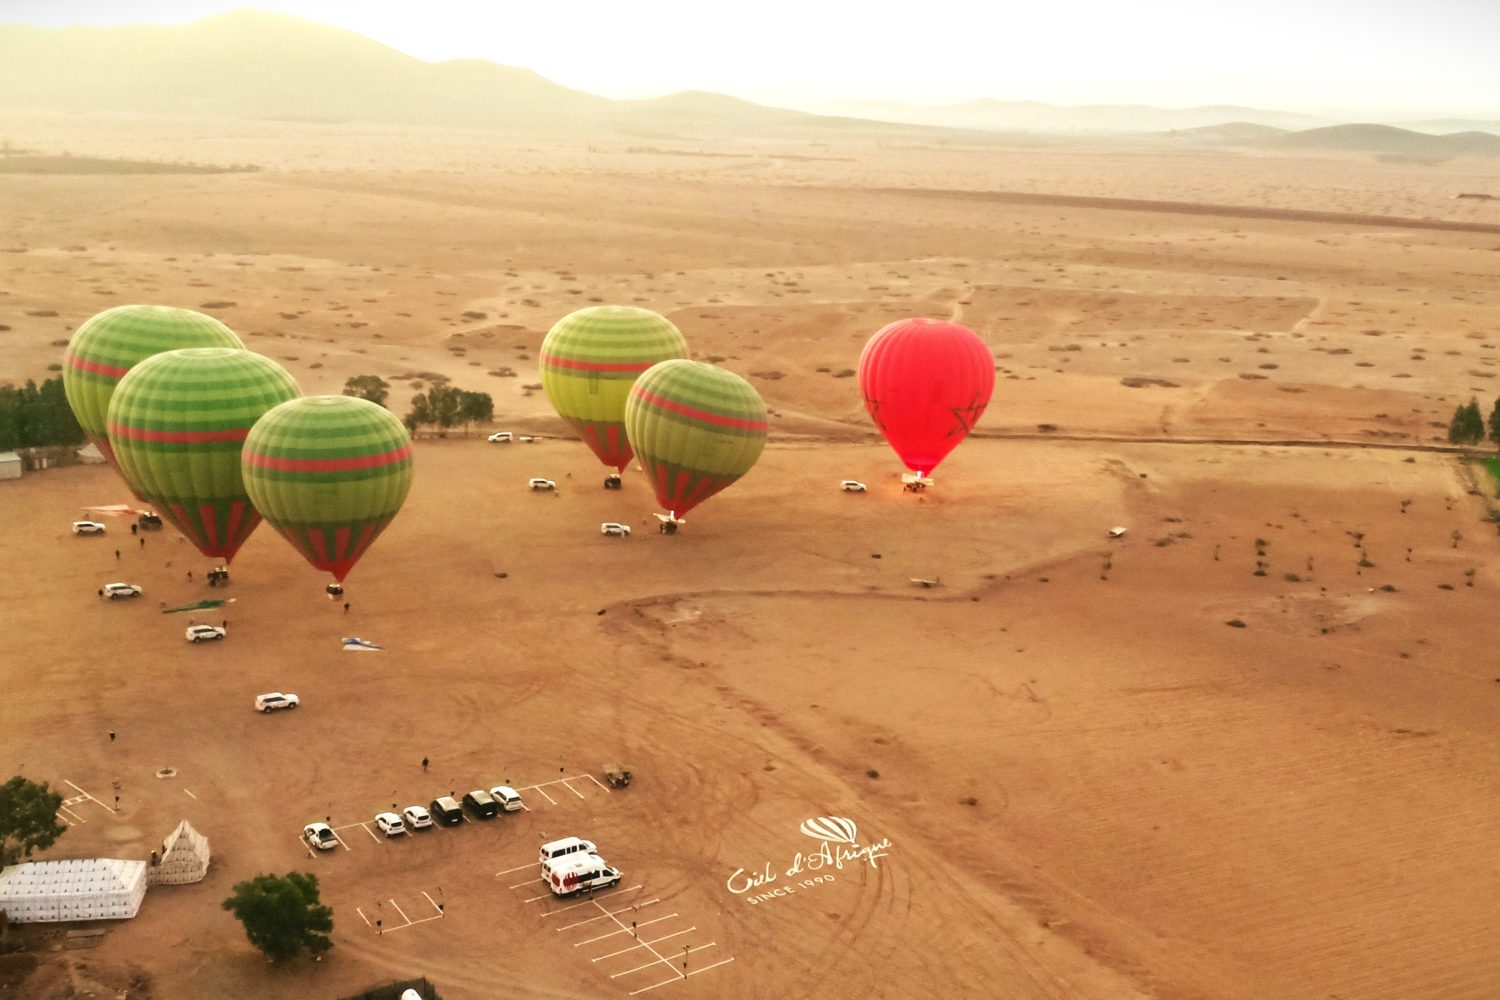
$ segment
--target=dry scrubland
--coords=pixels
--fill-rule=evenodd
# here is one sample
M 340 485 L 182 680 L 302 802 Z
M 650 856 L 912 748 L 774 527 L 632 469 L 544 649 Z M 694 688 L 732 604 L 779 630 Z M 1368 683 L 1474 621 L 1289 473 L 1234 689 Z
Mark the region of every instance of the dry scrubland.
M 419 372 L 493 393 L 501 426 L 550 435 L 538 446 L 423 439 L 408 509 L 352 575 L 347 618 L 285 544 L 264 527 L 236 559 L 228 642 L 191 648 L 155 605 L 213 595 L 184 576 L 206 564 L 171 534 L 76 540 L 65 529 L 80 505 L 128 499 L 107 469 L 64 469 L 0 487 L 0 620 L 5 624 L 0 770 L 123 797 L 118 815 L 91 804 L 50 855 L 144 855 L 183 816 L 212 838 L 215 867 L 201 886 L 158 889 L 95 950 L 47 953 L 25 995 L 47 999 L 140 984 L 129 997 L 331 997 L 390 977 L 427 972 L 448 998 L 626 996 L 663 970 L 616 979 L 515 884 L 540 839 L 581 832 L 714 949 L 734 962 L 651 992 L 660 997 L 1487 998 L 1495 994 L 1497 706 L 1497 534 L 1484 520 L 1493 490 L 1433 444 L 1458 402 L 1500 394 L 1500 235 L 993 202 L 868 189 L 1006 190 L 1500 222 L 1497 203 L 1452 200 L 1457 191 L 1500 191 L 1500 167 L 1473 161 L 1426 168 L 1341 160 L 1039 148 L 681 147 L 658 136 L 583 143 L 312 125 L 57 120 L 19 116 L 12 138 L 26 149 L 264 166 L 253 175 L 4 177 L 0 354 L 8 377 L 45 377 L 73 327 L 98 309 L 139 300 L 204 308 L 320 393 L 361 372 L 390 377 L 399 413 Z M 697 352 L 753 379 L 776 415 L 761 465 L 669 539 L 648 530 L 653 501 L 638 477 L 614 495 L 535 390 L 537 344 L 556 317 L 592 302 L 642 303 L 672 316 Z M 902 494 L 893 455 L 872 434 L 848 371 L 874 328 L 912 313 L 955 317 L 997 350 L 997 395 L 978 435 L 947 460 L 929 496 Z M 618 757 L 640 776 L 628 792 L 529 800 L 534 812 L 382 846 L 351 829 L 350 850 L 310 860 L 295 835 L 309 819 L 366 820 L 378 809 L 509 778 L 519 786 L 592 770 Z M 236 880 L 292 868 L 315 870 L 336 913 L 335 949 L 322 964 L 269 969 L 218 905 Z M 725 881 L 813 846 L 797 825 L 817 815 L 847 816 L 890 854 L 795 895 L 750 906 Z M 447 917 L 377 937 L 356 915 L 442 887 Z M 99 603 L 93 590 L 110 578 L 144 585 L 139 605 Z M 252 694 L 296 690 L 303 709 L 261 718 Z M 344 634 L 385 642 L 383 655 L 345 657 Z M 627 542 L 599 537 L 604 518 L 638 526 Z M 559 479 L 559 498 L 527 492 L 531 474 Z M 845 475 L 869 481 L 865 497 L 835 492 Z

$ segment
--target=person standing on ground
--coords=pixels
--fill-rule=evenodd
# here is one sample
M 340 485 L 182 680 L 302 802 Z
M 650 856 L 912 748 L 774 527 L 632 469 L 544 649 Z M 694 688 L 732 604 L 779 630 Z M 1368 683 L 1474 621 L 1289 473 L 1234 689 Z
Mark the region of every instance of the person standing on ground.
M 343 610 L 346 615 L 350 608 L 350 602 L 345 601 L 343 606 Z
M 424 756 L 421 761 L 422 769 L 424 773 L 428 771 L 429 763 L 428 757 Z
M 114 554 L 117 561 L 119 561 L 121 557 L 121 553 L 119 549 L 116 549 Z
M 113 729 L 109 729 L 108 732 L 109 741 L 112 743 L 116 741 L 116 731 Z

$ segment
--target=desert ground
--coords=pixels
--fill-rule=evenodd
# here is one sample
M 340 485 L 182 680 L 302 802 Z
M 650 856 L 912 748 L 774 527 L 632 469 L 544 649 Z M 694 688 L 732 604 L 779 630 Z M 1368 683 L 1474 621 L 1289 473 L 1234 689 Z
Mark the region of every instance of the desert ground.
M 96 311 L 134 301 L 186 306 L 218 316 L 315 394 L 367 372 L 390 380 L 395 413 L 435 372 L 495 397 L 495 426 L 421 438 L 407 507 L 349 577 L 347 613 L 287 544 L 263 526 L 235 559 L 228 592 L 205 587 L 206 560 L 172 532 L 72 537 L 82 507 L 131 500 L 108 467 L 57 468 L 0 485 L 0 773 L 46 781 L 72 799 L 76 820 L 44 857 L 144 857 L 184 817 L 211 840 L 214 862 L 204 883 L 157 889 L 92 949 L 71 949 L 55 927 L 27 931 L 40 966 L 4 997 L 331 998 L 425 973 L 444 997 L 940 997 L 1351 1000 L 1495 997 L 1500 676 L 1494 483 L 1443 441 L 1455 405 L 1500 394 L 1500 201 L 1454 200 L 1460 191 L 1500 192 L 1500 165 L 1086 147 L 687 143 L 654 136 L 583 140 L 261 121 L 224 125 L 31 114 L 6 125 L 20 147 L 155 160 L 259 164 L 257 173 L 117 176 L 0 175 L 0 378 L 48 377 L 73 329 Z M 638 472 L 616 494 L 537 389 L 536 348 L 555 319 L 594 303 L 641 304 L 672 317 L 697 355 L 752 379 L 773 412 L 770 444 L 757 467 L 668 538 L 650 530 L 656 502 Z M 915 496 L 864 412 L 852 370 L 871 332 L 912 314 L 951 317 L 977 330 L 996 351 L 997 392 L 977 431 Z M 239 880 L 294 870 L 315 872 L 336 924 L 328 957 L 269 966 L 219 904 Z M 529 811 L 385 842 L 369 830 L 375 812 L 505 781 L 522 788 Z M 626 880 L 593 900 L 554 901 L 534 881 L 537 844 L 569 833 L 590 837 Z M 847 817 L 871 854 L 808 870 L 806 819 Z M 228 595 L 226 642 L 193 647 L 159 606 Z M 328 816 L 346 847 L 311 857 L 298 832 Z M 109 579 L 141 584 L 142 601 L 105 603 L 94 592 Z M 254 694 L 296 691 L 298 711 L 257 715 Z M 1103 199 L 1089 205 L 996 199 L 993 191 Z M 611 760 L 634 768 L 628 790 L 596 781 Z M 536 444 L 486 444 L 493 428 L 542 435 Z M 384 644 L 380 654 L 344 655 L 348 634 Z M 630 539 L 601 537 L 602 519 L 634 524 Z M 556 496 L 525 489 L 532 474 L 558 480 Z

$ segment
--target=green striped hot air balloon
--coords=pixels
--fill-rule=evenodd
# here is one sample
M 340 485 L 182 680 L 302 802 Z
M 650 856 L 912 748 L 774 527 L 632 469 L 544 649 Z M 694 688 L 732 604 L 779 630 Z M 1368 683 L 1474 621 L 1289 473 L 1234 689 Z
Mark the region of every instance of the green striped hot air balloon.
M 96 314 L 78 327 L 65 348 L 62 375 L 67 401 L 87 437 L 113 466 L 118 467 L 107 436 L 108 405 L 118 382 L 135 364 L 162 351 L 199 347 L 245 347 L 236 334 L 217 319 L 191 310 L 153 305 L 123 305 Z
M 580 434 L 602 463 L 622 472 L 632 459 L 632 449 L 625 430 L 625 409 L 631 386 L 640 374 L 657 362 L 686 356 L 686 341 L 676 326 L 658 313 L 637 307 L 608 305 L 579 309 L 557 322 L 545 337 L 538 355 L 542 386 L 554 408 L 572 428 Z
M 674 521 L 704 500 L 735 482 L 755 464 L 765 445 L 767 433 L 767 410 L 757 391 L 743 378 L 708 364 L 680 359 L 657 363 L 640 376 L 632 388 L 625 408 L 625 424 L 630 442 L 652 481 L 658 500 L 668 509 Z
M 108 434 L 120 469 L 137 494 L 180 529 L 204 555 L 229 561 L 261 519 L 249 501 L 241 474 L 241 447 L 252 426 L 267 410 L 299 394 L 295 380 L 277 363 L 253 352 L 225 348 L 196 348 L 160 353 L 140 362 L 121 379 L 108 408 Z
M 326 395 L 293 399 L 268 410 L 250 430 L 240 459 L 246 489 L 258 512 L 316 568 L 330 572 L 339 582 L 399 511 L 413 480 L 411 437 L 402 422 L 378 404 L 350 396 Z

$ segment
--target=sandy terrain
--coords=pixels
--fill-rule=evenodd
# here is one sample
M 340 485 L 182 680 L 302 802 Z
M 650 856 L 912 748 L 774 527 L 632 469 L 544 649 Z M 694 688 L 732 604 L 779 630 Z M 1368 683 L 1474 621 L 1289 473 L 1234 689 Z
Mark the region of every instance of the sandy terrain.
M 586 145 L 461 133 L 254 123 L 234 127 L 17 117 L 11 139 L 33 149 L 267 166 L 258 174 L 0 178 L 0 360 L 9 379 L 45 378 L 76 324 L 104 307 L 140 300 L 204 308 L 320 393 L 361 372 L 390 378 L 394 411 L 434 371 L 495 395 L 497 426 L 547 435 L 538 445 L 488 446 L 480 433 L 419 441 L 417 481 L 405 511 L 350 577 L 347 616 L 285 543 L 263 527 L 235 559 L 227 642 L 191 647 L 157 607 L 208 596 L 201 558 L 171 532 L 75 539 L 66 528 L 81 506 L 129 499 L 107 468 L 65 468 L 0 485 L 1 769 L 95 796 L 48 856 L 143 856 L 184 817 L 211 838 L 215 864 L 202 885 L 158 888 L 94 950 L 51 950 L 21 996 L 330 997 L 425 973 L 446 997 L 652 997 L 1485 998 L 1495 995 L 1495 730 L 1500 539 L 1485 520 L 1494 488 L 1440 444 L 1455 404 L 1500 393 L 1500 235 L 1096 206 L 988 201 L 929 192 L 994 190 L 1500 223 L 1497 203 L 1452 201 L 1458 190 L 1500 190 L 1500 166 L 1458 161 L 1438 167 L 1194 153 L 729 146 L 691 157 L 655 138 Z M 556 317 L 596 301 L 644 304 L 674 318 L 696 352 L 754 380 L 773 412 L 771 444 L 756 469 L 667 539 L 650 530 L 653 500 L 638 475 L 615 495 L 536 390 L 535 350 Z M 995 403 L 925 496 L 906 495 L 848 376 L 868 335 L 891 318 L 952 316 L 983 334 L 998 356 Z M 269 968 L 218 904 L 242 878 L 313 870 L 335 915 L 334 949 L 324 961 Z M 510 780 L 531 811 L 385 844 L 359 825 L 379 810 Z M 533 898 L 536 844 L 571 832 L 591 837 L 626 876 L 621 892 L 576 904 Z M 788 874 L 818 843 L 798 827 L 817 816 L 849 817 L 877 857 Z M 310 858 L 297 831 L 327 815 L 349 847 Z M 257 691 L 295 690 L 303 707 L 263 718 L 249 708 Z M 634 766 L 634 786 L 609 793 L 593 779 L 614 758 Z M 118 578 L 146 588 L 141 602 L 100 603 L 95 588 Z M 385 643 L 379 655 L 344 655 L 345 634 Z M 635 524 L 628 540 L 601 538 L 601 519 Z M 525 490 L 530 474 L 558 479 L 557 497 Z M 849 475 L 871 483 L 862 497 L 835 489 Z

